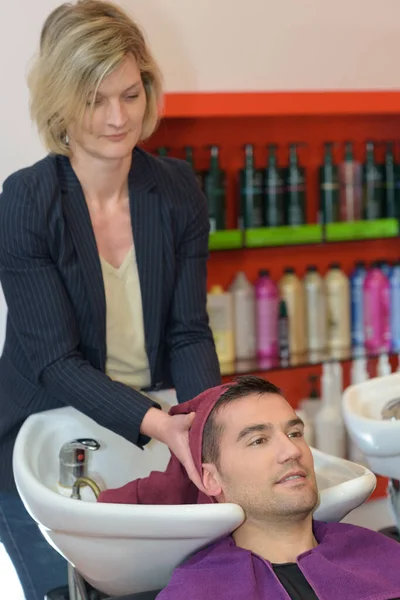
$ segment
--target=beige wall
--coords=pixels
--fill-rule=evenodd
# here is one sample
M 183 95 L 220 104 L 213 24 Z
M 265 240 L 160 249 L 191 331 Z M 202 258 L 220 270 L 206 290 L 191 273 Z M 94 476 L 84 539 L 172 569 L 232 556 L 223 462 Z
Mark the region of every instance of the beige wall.
M 119 0 L 120 4 L 129 9 L 142 25 L 164 72 L 167 91 L 217 91 L 323 89 L 371 89 L 400 88 L 400 0 L 274 0 L 197 0 Z M 41 26 L 46 16 L 61 0 L 5 0 L 1 3 L 0 32 L 0 65 L 1 83 L 0 106 L 0 185 L 8 173 L 40 157 L 43 151 L 29 120 L 27 105 L 28 99 L 25 81 L 26 65 L 35 51 Z
M 263 90 L 400 88 L 400 33 L 400 0 L 392 0 L 264 0 L 121 0 L 121 4 L 129 9 L 142 24 L 164 72 L 167 91 L 198 91 Z M 48 14 L 61 0 L 1 0 L 0 11 L 0 184 L 9 173 L 39 159 L 44 152 L 28 117 L 28 98 L 25 80 L 26 65 L 36 49 L 41 25 Z M 5 313 L 3 299 L 0 292 L 0 349 L 3 341 Z
M 400 34 L 400 2 L 396 0 L 243 0 L 136 0 L 121 0 L 121 4 L 131 9 L 143 25 L 165 73 L 167 88 L 172 91 L 223 90 L 258 90 L 335 89 L 400 88 Z

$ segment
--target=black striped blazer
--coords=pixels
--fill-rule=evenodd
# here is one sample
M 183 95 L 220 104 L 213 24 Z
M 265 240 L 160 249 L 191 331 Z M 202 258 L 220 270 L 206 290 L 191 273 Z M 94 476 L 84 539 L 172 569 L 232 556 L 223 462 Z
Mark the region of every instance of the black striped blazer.
M 49 155 L 38 163 L 14 173 L 5 181 L 0 199 L 0 278 L 8 308 L 6 339 L 0 362 L 0 489 L 13 489 L 11 464 L 13 444 L 21 424 L 30 414 L 67 405 L 75 407 L 101 424 L 140 446 L 145 442 L 138 431 L 144 415 L 153 403 L 141 393 L 110 379 L 104 374 L 106 358 L 106 312 L 104 288 L 98 252 L 84 194 L 67 157 Z M 146 349 L 150 364 L 152 390 L 174 385 L 180 402 L 188 400 L 207 388 L 220 383 L 220 372 L 206 311 L 206 287 L 209 227 L 206 202 L 190 166 L 185 161 L 156 157 L 135 148 L 129 178 L 129 190 L 132 225 L 142 296 Z

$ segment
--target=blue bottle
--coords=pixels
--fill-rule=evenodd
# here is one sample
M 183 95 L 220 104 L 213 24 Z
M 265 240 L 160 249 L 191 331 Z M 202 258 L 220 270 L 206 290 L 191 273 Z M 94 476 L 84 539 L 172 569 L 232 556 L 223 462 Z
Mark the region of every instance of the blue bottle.
M 379 266 L 381 270 L 385 275 L 388 278 L 390 278 L 391 274 L 392 268 L 390 264 L 387 260 L 383 259 L 382 259 L 377 262 L 379 262 Z
M 364 328 L 363 307 L 364 303 L 363 296 L 363 290 L 364 280 L 366 276 L 366 267 L 364 261 L 357 261 L 354 270 L 350 277 L 351 305 L 351 327 L 352 347 L 356 350 L 363 350 L 365 339 Z
M 391 270 L 390 279 L 390 324 L 392 347 L 393 352 L 400 353 L 400 260 L 397 260 L 394 264 Z

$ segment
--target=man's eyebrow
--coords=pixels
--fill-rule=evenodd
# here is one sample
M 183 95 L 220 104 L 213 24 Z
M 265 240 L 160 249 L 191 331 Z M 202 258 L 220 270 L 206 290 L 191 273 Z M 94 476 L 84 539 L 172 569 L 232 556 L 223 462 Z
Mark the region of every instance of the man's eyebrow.
M 236 441 L 239 442 L 245 437 L 246 437 L 251 434 L 257 432 L 262 432 L 269 431 L 273 429 L 273 427 L 272 423 L 259 423 L 261 424 L 257 424 L 251 425 L 241 430 L 238 436 Z
M 239 442 L 244 438 L 253 433 L 271 431 L 275 426 L 271 423 L 260 423 L 258 424 L 251 425 L 241 430 L 238 436 L 236 441 Z M 302 419 L 298 417 L 290 420 L 285 423 L 284 428 L 286 430 L 291 428 L 297 425 L 300 425 L 304 427 L 304 423 Z

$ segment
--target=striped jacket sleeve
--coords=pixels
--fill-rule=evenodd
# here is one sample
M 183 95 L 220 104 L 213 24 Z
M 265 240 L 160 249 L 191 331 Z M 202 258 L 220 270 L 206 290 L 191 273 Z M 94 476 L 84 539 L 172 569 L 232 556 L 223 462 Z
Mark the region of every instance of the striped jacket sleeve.
M 79 336 L 71 303 L 56 266 L 50 256 L 46 239 L 48 226 L 44 212 L 41 208 L 40 197 L 33 198 L 28 186 L 21 175 L 17 173 L 5 181 L 0 201 L 0 278 L 8 308 L 8 315 L 28 357 L 37 381 L 54 397 L 64 404 L 72 406 L 118 434 L 139 445 L 147 440 L 140 434 L 140 425 L 145 414 L 151 406 L 159 406 L 142 394 L 120 383 L 112 381 L 101 371 L 96 369 L 78 352 Z

